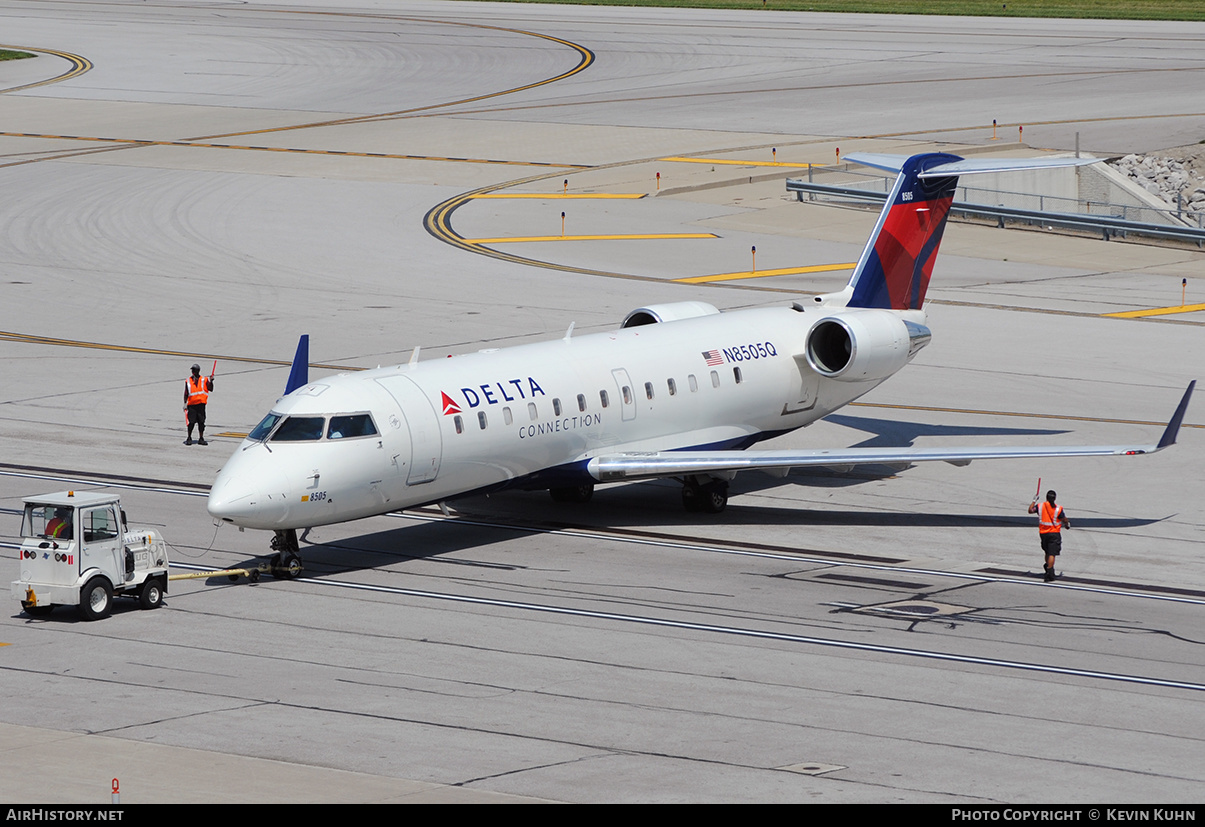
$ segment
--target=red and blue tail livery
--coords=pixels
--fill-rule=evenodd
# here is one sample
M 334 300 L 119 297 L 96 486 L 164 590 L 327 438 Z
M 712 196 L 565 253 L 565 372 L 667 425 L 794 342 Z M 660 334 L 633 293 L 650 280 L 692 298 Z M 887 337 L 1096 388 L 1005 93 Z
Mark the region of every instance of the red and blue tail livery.
M 899 169 L 900 173 L 876 227 L 863 253 L 851 281 L 854 292 L 847 306 L 898 310 L 921 309 L 958 181 L 958 175 L 931 176 L 923 174 L 933 169 L 963 160 L 958 156 L 942 153 L 927 153 L 906 158 Z

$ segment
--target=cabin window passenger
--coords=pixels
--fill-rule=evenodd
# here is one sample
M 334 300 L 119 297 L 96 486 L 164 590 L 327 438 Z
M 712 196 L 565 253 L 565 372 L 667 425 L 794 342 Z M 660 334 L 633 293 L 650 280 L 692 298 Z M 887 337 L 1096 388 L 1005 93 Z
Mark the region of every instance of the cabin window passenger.
M 561 400 L 558 398 L 554 398 L 553 401 L 554 415 L 559 416 L 562 414 L 562 409 Z
M 483 411 L 478 412 L 478 417 L 480 429 L 484 430 L 487 426 L 487 422 L 486 413 Z
M 713 388 L 720 388 L 720 381 L 719 377 L 718 372 L 714 370 L 710 372 L 711 380 Z
M 600 401 L 601 405 L 605 410 L 609 405 L 609 401 L 608 394 L 606 390 L 600 390 Z
M 667 380 L 668 391 L 670 396 L 676 395 L 676 382 L 672 377 Z
M 512 424 L 513 420 L 512 410 L 508 407 L 504 407 L 503 410 L 504 424 L 508 426 Z
M 653 400 L 654 394 L 653 386 L 651 382 L 646 382 L 645 387 L 646 395 L 648 400 Z
M 692 375 L 688 375 L 688 382 L 690 391 L 693 393 L 698 391 L 698 384 L 695 375 L 691 374 Z
M 463 434 L 463 421 L 461 416 L 456 415 L 453 420 L 454 422 L 455 430 L 457 434 Z
M 586 408 L 586 400 L 584 394 L 577 394 L 577 401 L 580 412 L 585 412 Z
M 327 438 L 334 439 L 361 437 L 379 435 L 370 415 L 366 414 L 332 416 L 327 431 Z
M 742 375 L 740 367 L 734 367 L 733 369 L 734 377 L 736 384 L 740 384 L 742 381 Z
M 272 441 L 313 441 L 321 439 L 324 429 L 325 421 L 324 417 L 287 417 L 272 436 Z
M 529 402 L 528 407 L 529 419 L 532 421 L 536 421 L 538 417 L 537 410 L 536 406 L 534 402 Z

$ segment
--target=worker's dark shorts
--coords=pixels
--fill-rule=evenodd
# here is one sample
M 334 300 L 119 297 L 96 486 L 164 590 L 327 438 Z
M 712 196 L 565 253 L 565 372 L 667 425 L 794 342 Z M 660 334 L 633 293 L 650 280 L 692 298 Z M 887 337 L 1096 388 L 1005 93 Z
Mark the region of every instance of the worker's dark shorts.
M 204 429 L 206 420 L 205 410 L 206 406 L 202 404 L 200 405 L 192 405 L 188 406 L 187 417 L 187 421 L 190 426 L 196 425 Z
M 1058 556 L 1061 551 L 1061 533 L 1047 533 L 1040 535 L 1042 551 L 1047 555 Z

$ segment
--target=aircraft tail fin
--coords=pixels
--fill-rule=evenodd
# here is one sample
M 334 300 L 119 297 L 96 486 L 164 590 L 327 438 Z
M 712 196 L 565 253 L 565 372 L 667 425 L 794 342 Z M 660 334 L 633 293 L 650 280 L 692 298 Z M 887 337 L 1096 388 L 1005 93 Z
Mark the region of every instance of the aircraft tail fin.
M 308 334 L 302 334 L 300 338 L 285 389 L 285 396 L 308 383 L 308 349 L 309 339 Z
M 852 307 L 904 310 L 921 309 L 958 181 L 958 175 L 922 176 L 928 170 L 961 161 L 961 157 L 944 153 L 926 153 L 909 157 L 851 154 L 846 160 L 880 168 L 898 170 L 898 177 L 849 283 L 852 294 L 847 306 Z
M 956 155 L 935 152 L 906 156 L 872 153 L 854 153 L 845 157 L 847 161 L 899 173 L 898 177 L 844 294 L 850 296 L 846 306 L 903 310 L 921 309 L 960 175 L 1040 170 L 1096 163 L 1098 159 L 1090 157 L 1055 157 L 1008 159 L 964 159 Z

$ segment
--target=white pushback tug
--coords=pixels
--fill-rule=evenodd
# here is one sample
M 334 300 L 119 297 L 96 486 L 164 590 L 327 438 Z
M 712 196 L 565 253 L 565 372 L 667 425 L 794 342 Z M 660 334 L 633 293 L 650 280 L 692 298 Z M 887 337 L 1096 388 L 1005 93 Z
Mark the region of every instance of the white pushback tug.
M 129 530 L 118 494 L 107 492 L 76 492 L 68 491 L 25 498 L 21 533 L 20 578 L 11 584 L 12 597 L 21 601 L 22 609 L 30 616 L 49 614 L 56 605 L 76 605 L 85 621 L 102 619 L 110 615 L 115 595 L 136 598 L 144 609 L 159 608 L 167 591 L 169 562 L 166 541 L 153 530 Z

